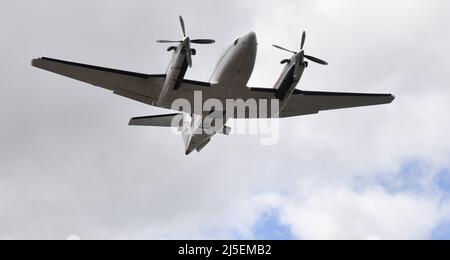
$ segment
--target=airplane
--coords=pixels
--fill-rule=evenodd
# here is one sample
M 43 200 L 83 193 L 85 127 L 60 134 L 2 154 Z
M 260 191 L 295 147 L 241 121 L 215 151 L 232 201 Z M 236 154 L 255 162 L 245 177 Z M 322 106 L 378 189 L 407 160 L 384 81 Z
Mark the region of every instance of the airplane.
M 396 98 L 391 94 L 348 93 L 338 92 L 306 91 L 296 88 L 307 66 L 309 61 L 323 65 L 329 65 L 325 61 L 305 54 L 306 32 L 303 32 L 299 52 L 292 51 L 277 45 L 273 47 L 292 53 L 292 57 L 281 62 L 285 67 L 273 88 L 256 88 L 247 86 L 255 65 L 258 44 L 255 32 L 250 32 L 238 38 L 225 49 L 208 82 L 185 79 L 186 70 L 192 66 L 192 56 L 198 52 L 191 48 L 191 44 L 211 44 L 216 41 L 209 39 L 198 39 L 192 40 L 187 36 L 183 18 L 179 16 L 184 39 L 177 41 L 161 40 L 157 43 L 175 43 L 179 45 L 169 47 L 168 51 L 172 52 L 172 58 L 165 74 L 146 74 L 107 68 L 44 57 L 32 60 L 32 66 L 109 90 L 120 96 L 153 106 L 177 111 L 177 113 L 132 118 L 128 125 L 139 126 L 175 127 L 182 133 L 185 146 L 185 154 L 189 155 L 194 151 L 200 152 L 210 142 L 212 137 L 217 134 L 230 135 L 231 129 L 225 125 L 229 119 L 284 118 L 313 114 L 329 110 L 387 104 L 391 103 Z M 209 99 L 225 104 L 229 101 L 243 101 L 244 107 L 217 106 L 204 108 Z M 267 101 L 266 107 L 269 102 L 274 101 L 279 107 L 263 109 L 263 101 Z M 258 111 L 254 112 L 250 106 L 246 107 L 247 101 L 253 101 Z M 220 119 L 211 124 L 204 123 L 208 117 Z M 179 100 L 184 101 L 185 106 L 173 106 Z

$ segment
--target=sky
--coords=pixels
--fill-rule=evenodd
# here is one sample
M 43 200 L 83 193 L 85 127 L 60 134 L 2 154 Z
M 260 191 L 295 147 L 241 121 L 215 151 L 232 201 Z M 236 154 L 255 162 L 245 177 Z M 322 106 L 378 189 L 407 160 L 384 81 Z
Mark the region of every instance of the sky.
M 443 0 L 377 0 L 330 0 L 168 1 L 0 0 L 0 53 L 0 85 L 3 97 L 0 107 L 0 239 L 63 239 L 77 237 L 85 239 L 450 239 L 450 102 L 449 44 L 450 2 Z M 215 38 L 216 45 L 198 46 L 193 68 L 188 71 L 187 78 L 206 81 L 224 46 L 246 33 L 255 30 L 258 38 L 258 58 L 249 86 L 271 88 L 283 68 L 278 62 L 289 55 L 270 46 L 275 43 L 292 49 L 299 48 L 302 29 L 308 32 L 306 53 L 328 60 L 329 66 L 310 64 L 298 88 L 307 90 L 393 93 L 397 98 L 391 105 L 325 112 L 315 115 L 280 120 L 280 140 L 276 146 L 260 146 L 258 135 L 217 136 L 200 154 L 185 156 L 181 137 L 166 129 L 128 127 L 130 117 L 160 114 L 168 111 L 127 100 L 102 89 L 30 67 L 30 59 L 44 56 L 151 74 L 164 73 L 170 58 L 165 45 L 155 44 L 157 39 L 178 39 L 182 36 L 177 19 L 180 14 L 184 15 L 188 34 L 194 38 Z

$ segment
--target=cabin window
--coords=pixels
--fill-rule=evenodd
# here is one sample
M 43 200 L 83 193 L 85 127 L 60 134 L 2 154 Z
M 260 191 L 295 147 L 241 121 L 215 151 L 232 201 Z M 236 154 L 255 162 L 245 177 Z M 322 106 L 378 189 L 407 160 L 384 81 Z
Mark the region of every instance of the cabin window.
M 235 40 L 234 45 L 235 47 L 239 42 L 239 38 Z

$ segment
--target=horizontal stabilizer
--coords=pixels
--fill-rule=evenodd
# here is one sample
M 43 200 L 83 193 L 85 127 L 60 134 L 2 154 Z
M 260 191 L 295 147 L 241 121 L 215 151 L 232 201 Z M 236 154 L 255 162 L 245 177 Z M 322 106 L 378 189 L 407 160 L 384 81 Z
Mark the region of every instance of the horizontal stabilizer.
M 160 115 L 141 117 L 137 117 L 133 118 L 130 120 L 129 125 L 136 126 L 145 126 L 166 127 L 180 127 L 182 126 L 183 118 L 183 114 L 181 113 L 177 113 L 175 114 Z

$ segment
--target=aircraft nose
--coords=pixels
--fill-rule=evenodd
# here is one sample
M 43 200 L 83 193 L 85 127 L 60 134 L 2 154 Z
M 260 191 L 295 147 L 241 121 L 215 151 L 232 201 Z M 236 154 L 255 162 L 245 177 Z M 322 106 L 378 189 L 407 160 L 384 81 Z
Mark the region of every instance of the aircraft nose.
M 256 33 L 252 31 L 252 32 L 247 33 L 247 34 L 242 37 L 243 41 L 252 45 L 256 45 L 257 44 L 257 40 Z

